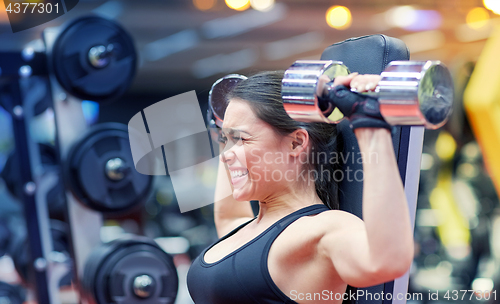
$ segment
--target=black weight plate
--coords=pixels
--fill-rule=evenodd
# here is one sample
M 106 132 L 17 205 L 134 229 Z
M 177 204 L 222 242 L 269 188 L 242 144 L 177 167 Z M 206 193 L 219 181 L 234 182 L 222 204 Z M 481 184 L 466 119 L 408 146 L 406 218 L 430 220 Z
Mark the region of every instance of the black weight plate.
M 67 173 L 71 190 L 79 200 L 89 207 L 100 212 L 118 214 L 128 212 L 144 203 L 152 185 L 153 177 L 140 174 L 135 170 L 128 137 L 128 129 L 126 125 L 115 123 L 107 123 L 97 125 L 90 129 L 86 136 L 75 145 L 68 154 L 68 164 Z M 111 180 L 106 174 L 105 166 L 108 161 L 115 158 L 119 158 L 124 161 L 127 168 L 122 180 Z
M 15 268 L 21 278 L 25 284 L 30 285 L 28 271 L 29 273 L 30 257 L 27 237 L 26 235 L 21 239 L 16 241 L 13 247 L 11 254 Z M 66 253 L 69 257 L 69 251 L 68 228 L 67 224 L 61 221 L 55 220 L 50 220 L 50 228 L 52 240 L 53 250 L 57 252 Z M 70 286 L 73 275 L 72 270 L 63 277 L 59 283 L 59 286 Z
M 17 199 L 21 199 L 22 197 L 23 186 L 18 168 L 20 167 L 18 154 L 15 149 L 8 157 L 3 170 L 0 173 L 0 177 L 5 181 L 6 187 L 10 194 Z M 47 193 L 46 198 L 50 218 L 55 219 L 63 220 L 64 216 L 65 200 L 64 195 L 64 188 L 61 182 L 57 182 Z M 57 157 L 55 148 L 50 145 L 42 143 L 38 143 L 42 167 L 45 172 L 54 171 L 60 181 L 60 171 L 58 165 Z
M 55 41 L 52 52 L 52 65 L 56 78 L 63 88 L 71 94 L 81 99 L 103 102 L 112 101 L 124 93 L 132 81 L 136 70 L 137 56 L 132 38 L 123 28 L 113 21 L 95 16 L 90 16 L 77 19 L 67 25 Z M 108 65 L 102 68 L 97 68 L 92 65 L 89 59 L 89 52 L 91 48 L 102 45 L 107 46 L 113 44 L 113 51 Z
M 144 237 L 133 237 L 129 239 L 119 239 L 103 245 L 95 249 L 89 257 L 85 266 L 82 283 L 88 297 L 92 298 L 99 304 L 116 303 L 120 302 L 129 304 L 140 303 L 174 303 L 177 295 L 178 285 L 178 276 L 171 257 L 166 253 L 153 241 Z M 155 285 L 154 290 L 149 298 L 138 298 L 133 292 L 132 286 L 134 278 L 143 275 L 147 275 L 154 279 Z

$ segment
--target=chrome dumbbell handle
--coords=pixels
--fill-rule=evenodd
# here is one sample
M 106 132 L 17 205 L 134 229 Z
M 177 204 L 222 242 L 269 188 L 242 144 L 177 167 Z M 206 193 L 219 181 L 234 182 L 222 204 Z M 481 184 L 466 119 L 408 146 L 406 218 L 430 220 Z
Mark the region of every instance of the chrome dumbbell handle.
M 331 111 L 327 105 L 322 105 L 319 101 L 316 94 L 319 83 L 319 80 L 322 75 L 326 75 L 329 79 L 333 79 L 338 76 L 345 76 L 350 73 L 347 67 L 338 61 L 306 60 L 298 60 L 290 68 L 286 70 L 282 83 L 282 97 L 285 109 L 291 118 L 299 121 L 312 122 L 324 122 L 328 123 L 340 121 L 344 116 L 337 110 Z

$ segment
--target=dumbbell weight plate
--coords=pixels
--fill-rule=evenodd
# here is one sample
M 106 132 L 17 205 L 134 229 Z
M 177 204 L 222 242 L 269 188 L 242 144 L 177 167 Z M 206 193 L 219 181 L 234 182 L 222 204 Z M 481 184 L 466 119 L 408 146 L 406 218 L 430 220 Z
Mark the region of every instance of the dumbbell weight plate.
M 118 303 L 132 304 L 139 303 L 160 303 L 167 304 L 174 303 L 177 295 L 178 285 L 178 278 L 176 269 L 170 256 L 166 253 L 153 241 L 144 237 L 134 237 L 127 239 L 119 239 L 102 245 L 94 250 L 89 257 L 85 266 L 82 282 L 87 297 L 91 297 L 97 304 Z
M 31 283 L 29 280 L 30 254 L 29 252 L 28 241 L 25 236 L 20 239 L 15 240 L 10 253 L 16 270 L 19 275 L 25 284 L 30 285 Z M 50 229 L 53 248 L 54 252 L 59 252 L 69 256 L 69 251 L 68 228 L 66 223 L 56 220 L 50 220 Z M 70 271 L 59 281 L 59 286 L 70 286 L 73 276 L 72 270 Z
M 224 114 L 228 103 L 226 99 L 227 94 L 241 81 L 247 79 L 247 77 L 242 75 L 236 74 L 231 74 L 219 79 L 213 84 L 209 93 L 208 103 L 209 105 L 209 112 L 208 116 L 209 122 L 214 119 L 213 123 L 219 127 L 222 127 L 222 123 L 224 118 Z
M 147 195 L 152 185 L 153 177 L 140 174 L 135 170 L 129 142 L 127 126 L 119 123 L 107 123 L 96 125 L 90 129 L 86 136 L 72 147 L 68 154 L 65 173 L 71 190 L 79 200 L 91 209 L 110 214 L 118 214 L 127 212 L 139 206 L 147 199 Z
M 220 133 L 220 129 L 222 126 L 224 116 L 228 103 L 226 99 L 229 92 L 239 83 L 243 80 L 247 79 L 247 77 L 242 75 L 236 74 L 231 74 L 223 77 L 219 79 L 213 84 L 209 93 L 208 101 L 207 120 L 211 138 L 215 142 L 219 142 Z
M 19 159 L 18 154 L 15 149 L 8 157 L 4 167 L 0 173 L 0 177 L 5 181 L 6 187 L 10 194 L 17 199 L 22 199 L 22 184 L 20 180 L 19 163 Z M 64 216 L 64 191 L 62 183 L 58 182 L 46 193 L 46 200 L 49 212 L 49 218 L 58 219 L 62 220 Z M 60 178 L 60 171 L 57 162 L 56 152 L 53 146 L 41 143 L 38 144 L 43 171 L 45 175 L 50 171 L 57 175 L 58 181 Z
M 78 18 L 66 26 L 54 43 L 51 60 L 54 73 L 62 87 L 71 94 L 81 99 L 102 102 L 112 101 L 124 93 L 129 86 L 135 74 L 137 57 L 134 45 L 131 37 L 124 29 L 114 22 L 97 16 Z
M 429 129 L 436 129 L 444 125 L 451 113 L 453 101 L 453 81 L 449 72 L 445 66 L 439 61 L 392 61 L 381 75 L 381 79 L 376 90 L 378 94 L 381 113 L 389 124 L 394 125 L 423 125 Z
M 329 105 L 320 103 L 316 95 L 316 91 L 319 83 L 320 76 L 325 75 L 331 80 L 338 76 L 345 76 L 349 74 L 349 70 L 342 62 L 338 61 L 304 60 L 298 60 L 288 69 L 285 72 L 282 83 L 282 96 L 285 110 L 292 119 L 308 122 L 317 122 L 338 123 L 343 117 L 342 113 L 337 109 L 331 109 Z

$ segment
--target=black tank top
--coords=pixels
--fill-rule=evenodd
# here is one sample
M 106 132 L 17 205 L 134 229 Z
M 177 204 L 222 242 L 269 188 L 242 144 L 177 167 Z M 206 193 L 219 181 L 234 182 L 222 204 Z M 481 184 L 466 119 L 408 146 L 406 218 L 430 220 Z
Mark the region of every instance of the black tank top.
M 284 229 L 300 217 L 317 214 L 329 210 L 325 205 L 316 204 L 296 211 L 279 220 L 259 235 L 241 247 L 214 263 L 206 263 L 203 258 L 206 252 L 216 244 L 230 237 L 254 219 L 241 225 L 204 250 L 193 262 L 187 275 L 187 285 L 192 298 L 196 304 L 257 304 L 296 303 L 281 291 L 272 280 L 267 265 L 269 251 L 273 242 Z

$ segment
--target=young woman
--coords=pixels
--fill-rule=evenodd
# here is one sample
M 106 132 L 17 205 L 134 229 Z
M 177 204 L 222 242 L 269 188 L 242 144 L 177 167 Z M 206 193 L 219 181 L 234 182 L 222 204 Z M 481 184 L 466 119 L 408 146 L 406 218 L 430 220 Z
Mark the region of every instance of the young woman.
M 193 263 L 188 276 L 188 288 L 195 303 L 237 304 L 250 303 L 341 303 L 347 286 L 366 287 L 392 280 L 404 274 L 410 267 L 413 257 L 413 236 L 404 192 L 394 154 L 390 132 L 378 114 L 370 114 L 370 106 L 363 108 L 365 103 L 351 100 L 352 94 L 335 91 L 317 94 L 337 94 L 341 103 L 343 97 L 349 96 L 339 107 L 351 121 L 363 158 L 363 221 L 349 213 L 338 210 L 337 182 L 341 176 L 337 161 L 332 161 L 331 152 L 336 153 L 336 125 L 320 123 L 305 123 L 292 120 L 284 110 L 281 97 L 282 72 L 265 72 L 253 76 L 239 83 L 227 96 L 228 105 L 224 117 L 222 136 L 225 147 L 220 156 L 219 179 L 230 177 L 234 195 L 215 202 L 215 223 L 220 240 L 205 250 Z M 375 88 L 379 75 L 353 75 L 335 78 L 334 87 L 351 86 L 361 92 Z M 259 213 L 255 218 L 249 200 L 259 200 Z

